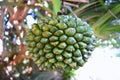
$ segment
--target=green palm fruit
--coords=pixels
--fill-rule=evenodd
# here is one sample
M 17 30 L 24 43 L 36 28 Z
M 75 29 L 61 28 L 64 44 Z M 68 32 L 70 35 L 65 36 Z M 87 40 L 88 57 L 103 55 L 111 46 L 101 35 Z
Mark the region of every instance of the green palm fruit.
M 68 26 L 72 27 L 76 27 L 76 23 L 73 23 L 76 21 L 73 20 L 71 20 L 68 22 Z
M 78 62 L 83 58 L 81 57 L 73 57 L 73 60 L 77 62 Z
M 56 46 L 60 43 L 57 41 L 53 42 L 51 42 L 49 43 L 53 46 Z
M 43 44 L 39 42 L 40 43 L 37 43 L 36 47 L 40 49 L 41 49 L 45 46 Z
M 95 33 L 91 30 L 90 30 L 86 32 L 82 35 L 90 37 Z
M 38 48 L 34 48 L 33 51 L 33 53 L 38 53 L 39 49 Z
M 40 19 L 39 18 L 38 23 L 32 25 L 32 27 L 29 31 L 27 37 L 26 35 L 26 40 L 30 54 L 30 55 L 35 62 L 38 66 L 39 67 L 44 70 L 49 69 L 61 69 L 66 70 L 77 69 L 84 64 L 92 53 L 93 50 L 95 45 L 94 46 L 94 41 L 95 39 L 93 31 L 86 22 L 83 21 L 79 18 L 75 18 L 71 16 L 67 15 L 60 15 L 53 19 L 52 17 Z
M 77 18 L 76 21 L 77 26 L 83 26 L 84 24 L 84 22 L 79 18 Z
M 47 50 L 52 50 L 53 47 L 49 44 L 46 44 L 44 48 Z
M 35 35 L 31 32 L 29 32 L 26 37 L 26 41 L 34 41 Z
M 47 67 L 50 63 L 48 61 L 43 63 L 46 69 Z
M 59 40 L 58 39 L 58 37 L 56 36 L 52 36 L 48 39 L 52 42 Z
M 65 33 L 61 30 L 57 30 L 54 34 L 56 36 L 60 36 L 64 34 Z
M 75 43 L 74 46 L 76 49 L 79 49 L 79 44 L 77 43 Z
M 33 48 L 36 46 L 36 42 L 33 42 L 29 43 L 29 46 Z
M 72 57 L 72 53 L 68 52 L 63 52 L 63 54 L 62 54 L 65 58 L 69 58 Z
M 83 34 L 78 33 L 77 32 L 74 36 L 77 41 L 81 41 L 83 38 Z
M 74 61 L 68 65 L 70 65 L 70 67 L 75 68 L 77 67 L 77 62 L 74 62 Z
M 47 58 L 53 58 L 54 56 L 54 54 L 52 53 L 48 53 L 44 56 Z
M 78 26 L 76 29 L 78 33 L 82 33 L 86 31 L 86 26 Z
M 67 36 L 72 36 L 76 33 L 76 29 L 74 28 L 68 28 L 65 30 L 65 34 L 67 34 Z
M 56 59 L 59 61 L 63 61 L 63 56 L 61 55 L 56 55 Z
M 67 64 L 70 64 L 72 62 L 72 58 L 67 58 L 63 61 Z
M 54 48 L 53 51 L 54 54 L 60 54 L 64 51 L 57 48 Z
M 79 49 L 75 49 L 77 50 L 72 54 L 75 56 L 79 56 L 77 57 L 82 56 L 81 51 Z
M 61 37 L 60 35 L 60 41 L 66 41 L 67 40 L 67 36 L 66 35 L 62 35 Z
M 94 45 L 90 45 L 92 44 L 88 45 L 87 46 L 88 51 L 89 50 L 93 50 L 94 49 Z
M 93 39 L 89 37 L 85 37 L 84 36 L 83 41 L 87 43 L 92 43 L 93 41 Z
M 44 48 L 43 51 L 46 53 L 48 53 L 52 51 L 49 49 Z
M 50 20 L 49 23 L 51 25 L 55 25 L 59 22 L 56 20 Z
M 65 42 L 61 42 L 58 46 L 58 48 L 64 49 L 67 45 Z
M 43 56 L 45 53 L 44 54 L 43 50 L 39 50 L 38 54 L 41 56 Z
M 42 31 L 38 29 L 37 29 L 33 31 L 32 32 L 37 36 L 41 35 Z
M 54 33 L 54 32 L 58 30 L 59 29 L 55 26 L 53 26 L 50 28 L 50 32 Z
M 78 45 L 79 43 L 80 48 L 87 48 L 87 44 L 83 42 L 79 42 Z
M 43 37 L 43 39 L 42 37 L 40 41 L 43 45 L 44 44 L 48 42 L 48 39 Z
M 55 63 L 57 60 L 54 58 L 50 58 L 48 61 L 51 63 Z
M 51 33 L 52 32 L 46 31 L 42 33 L 42 36 L 47 38 L 51 36 L 53 34 Z
M 65 68 L 66 67 L 65 63 L 61 62 L 56 62 L 55 66 L 58 68 Z
M 46 60 L 46 58 L 42 56 L 39 58 L 39 59 L 41 63 L 45 62 Z
M 81 59 L 82 60 L 78 61 L 78 64 L 81 66 L 83 66 L 85 62 L 85 60 Z
M 47 31 L 53 27 L 50 25 L 43 25 L 45 26 L 41 26 L 41 27 L 43 31 Z
M 84 55 L 88 53 L 88 50 L 87 49 L 83 49 L 81 50 L 82 54 L 83 55 Z
M 71 45 L 76 43 L 76 41 L 74 37 L 68 37 L 66 41 L 68 43 L 66 44 L 71 44 Z
M 66 51 L 70 52 L 74 52 L 75 50 L 74 46 L 70 45 L 69 44 L 66 48 Z
M 39 56 L 37 54 L 33 54 L 34 59 L 37 60 L 38 60 Z
M 63 29 L 62 30 L 67 28 L 67 25 L 64 23 L 59 23 L 56 25 L 59 29 Z
M 34 39 L 34 41 L 39 42 L 41 38 L 41 36 L 36 36 Z
M 30 47 L 29 49 L 28 47 L 29 52 L 32 53 L 34 48 Z
M 32 29 L 30 30 L 34 30 L 33 31 L 39 28 L 39 25 L 35 23 L 35 24 L 32 25 Z
M 31 30 L 33 34 L 37 36 L 41 35 L 42 31 L 43 30 L 40 30 L 38 25 L 37 24 L 33 24 L 32 29 Z

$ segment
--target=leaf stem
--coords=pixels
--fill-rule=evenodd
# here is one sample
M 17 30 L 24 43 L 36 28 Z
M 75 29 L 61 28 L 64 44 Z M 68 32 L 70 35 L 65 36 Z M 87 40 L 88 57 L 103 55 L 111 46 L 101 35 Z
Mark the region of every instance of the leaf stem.
M 118 18 L 109 8 L 108 12 L 116 19 L 118 19 Z

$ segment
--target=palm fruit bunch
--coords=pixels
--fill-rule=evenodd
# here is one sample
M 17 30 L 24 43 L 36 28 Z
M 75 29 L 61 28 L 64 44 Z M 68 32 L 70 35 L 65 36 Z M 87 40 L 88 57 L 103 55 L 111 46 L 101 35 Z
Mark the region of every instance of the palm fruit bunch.
M 38 22 L 32 25 L 32 27 L 29 31 L 27 37 L 26 35 L 26 40 L 28 47 L 28 49 L 32 58 L 35 62 L 42 70 L 51 69 L 62 69 L 64 70 L 77 69 L 85 63 L 91 54 L 93 49 L 94 49 L 94 40 L 95 40 L 93 31 L 86 22 L 83 21 L 79 18 L 74 18 L 73 16 L 67 15 L 60 15 L 54 18 L 51 17 L 45 18 L 38 20 Z

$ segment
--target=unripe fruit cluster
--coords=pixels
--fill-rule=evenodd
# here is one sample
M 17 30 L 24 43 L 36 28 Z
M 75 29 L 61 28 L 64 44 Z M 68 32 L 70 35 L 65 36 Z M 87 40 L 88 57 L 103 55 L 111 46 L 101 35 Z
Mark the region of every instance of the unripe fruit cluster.
M 46 18 L 38 20 L 38 23 L 32 25 L 32 27 L 29 31 L 28 35 L 26 36 L 26 40 L 28 45 L 28 49 L 30 53 L 30 54 L 37 65 L 43 69 L 69 69 L 67 70 L 73 69 L 77 69 L 85 63 L 91 54 L 94 47 L 94 40 L 95 40 L 93 31 L 86 22 L 83 21 L 79 18 L 75 18 L 71 16 L 65 15 L 61 15 L 57 17 L 53 19 L 54 18 Z

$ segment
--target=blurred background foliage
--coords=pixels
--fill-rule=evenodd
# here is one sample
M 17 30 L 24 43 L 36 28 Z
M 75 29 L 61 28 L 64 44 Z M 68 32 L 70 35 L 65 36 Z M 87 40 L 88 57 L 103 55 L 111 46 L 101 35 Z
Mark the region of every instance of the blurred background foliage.
M 112 46 L 118 48 L 120 47 L 120 4 L 120 0 L 89 0 L 89 2 L 87 3 L 77 2 L 70 0 L 66 0 L 64 1 L 70 4 L 64 6 L 65 14 L 75 15 L 88 22 L 93 29 L 95 33 L 97 41 L 96 39 L 97 46 Z M 25 57 L 17 57 L 17 58 L 21 58 L 21 60 L 14 64 L 13 63 L 16 58 L 14 58 L 19 55 L 19 50 L 22 50 L 20 46 L 19 47 L 20 42 L 18 36 L 14 27 L 13 28 L 14 25 L 9 24 L 9 20 L 11 16 L 9 12 L 7 12 L 4 17 L 4 22 L 2 30 L 3 40 L 4 45 L 3 46 L 3 53 L 4 57 L 2 58 L 1 56 L 0 61 L 0 80 L 62 80 L 61 75 L 59 74 L 56 75 L 56 73 L 52 71 L 50 73 L 49 71 L 47 72 L 40 71 L 39 69 L 31 59 Z M 36 0 L 36 4 L 38 5 L 21 4 L 14 0 L 16 2 L 7 2 L 7 0 L 5 0 L 0 2 L 0 9 L 2 9 L 3 5 L 6 9 L 7 8 L 10 6 L 28 6 L 30 9 L 27 14 L 23 21 L 23 22 L 28 30 L 30 27 L 31 22 L 29 22 L 29 19 L 33 20 L 35 22 L 37 21 L 39 17 L 43 17 L 46 16 L 46 11 L 48 12 L 47 15 L 51 14 L 52 13 L 56 14 L 61 10 L 59 10 L 62 6 L 60 2 L 60 0 L 53 0 L 53 2 L 50 1 L 52 0 L 44 1 L 44 2 L 41 0 Z M 71 77 L 69 76 L 74 74 L 70 73 L 71 74 L 66 73 L 68 74 L 64 77 Z M 19 29 L 21 34 L 23 34 L 23 31 L 21 27 Z M 22 36 L 23 40 L 22 42 L 24 43 L 24 36 L 23 38 Z M 26 53 L 25 55 L 29 54 L 26 52 L 25 52 Z M 44 5 L 42 6 L 37 6 L 39 5 Z M 53 73 L 53 75 L 49 75 L 52 73 Z

